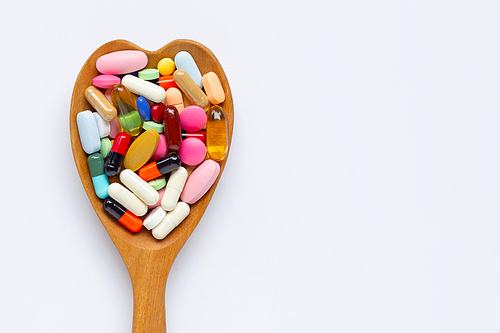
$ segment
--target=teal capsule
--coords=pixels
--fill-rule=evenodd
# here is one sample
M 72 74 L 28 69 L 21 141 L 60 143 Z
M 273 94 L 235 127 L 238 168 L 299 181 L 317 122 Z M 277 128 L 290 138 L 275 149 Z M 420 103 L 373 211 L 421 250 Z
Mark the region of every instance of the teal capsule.
M 137 110 L 136 105 L 136 101 L 129 90 L 121 84 L 117 85 L 113 86 L 111 93 L 111 97 L 113 104 L 116 108 L 118 112 L 118 119 L 121 125 L 124 132 L 132 136 L 137 136 L 141 132 L 143 124 L 143 120 Z
M 94 153 L 88 157 L 88 164 L 94 187 L 96 195 L 100 198 L 104 199 L 108 197 L 108 193 L 109 181 L 107 177 L 104 172 L 104 159 L 100 153 Z

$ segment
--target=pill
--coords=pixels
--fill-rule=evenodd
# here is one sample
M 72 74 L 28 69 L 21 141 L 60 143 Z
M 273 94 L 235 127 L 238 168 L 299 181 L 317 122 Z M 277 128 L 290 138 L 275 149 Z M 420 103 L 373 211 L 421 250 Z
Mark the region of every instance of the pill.
M 209 109 L 210 105 L 208 98 L 205 94 L 201 89 L 185 71 L 181 69 L 179 69 L 174 72 L 173 76 L 175 81 L 182 92 L 187 96 L 191 103 L 197 105 L 201 107 L 206 111 Z
M 173 77 L 173 75 L 168 75 L 164 76 L 161 76 L 158 81 L 159 86 L 161 86 L 164 90 L 168 90 L 170 88 L 177 88 L 177 85 Z
M 93 86 L 103 89 L 107 89 L 117 84 L 120 84 L 120 78 L 114 75 L 110 75 L 104 74 L 106 75 L 99 75 L 93 78 Z
M 98 197 L 102 199 L 108 197 L 108 193 L 109 181 L 107 177 L 104 173 L 104 163 L 103 156 L 99 153 L 95 153 L 88 156 L 88 165 L 93 184 L 95 192 Z
M 97 123 L 92 111 L 88 110 L 77 113 L 77 119 L 76 117 L 79 135 L 83 150 L 88 154 L 92 154 L 100 150 L 100 137 Z
M 219 104 L 225 101 L 225 94 L 223 88 L 219 79 L 217 75 L 213 72 L 209 72 L 202 76 L 203 86 L 205 90 L 207 97 L 212 104 Z
M 227 154 L 228 148 L 228 136 L 227 119 L 225 114 L 222 108 L 218 106 L 213 106 L 208 112 L 207 119 L 206 134 L 206 138 L 207 150 L 210 158 L 216 161 L 220 161 L 224 160 Z
M 100 137 L 103 138 L 109 136 L 110 130 L 110 123 L 104 119 L 102 117 L 99 113 L 95 112 L 93 112 L 93 114 L 96 120 L 98 127 Z
M 162 123 L 163 121 L 163 115 L 165 108 L 165 104 L 161 103 L 156 103 L 151 106 L 151 117 L 153 120 L 154 121 L 158 123 Z
M 130 92 L 124 85 L 120 84 L 113 87 L 112 90 L 111 95 L 114 106 L 116 106 L 118 113 L 118 118 L 121 126 L 124 132 L 132 136 L 136 136 L 140 133 L 142 129 L 143 121 L 136 109 L 135 99 Z
M 162 198 L 161 202 L 161 206 L 164 210 L 169 211 L 174 209 L 179 199 L 181 193 L 183 189 L 188 176 L 187 170 L 183 167 L 179 167 L 179 168 L 171 173 L 168 181 L 166 187 L 165 192 Z
M 157 160 L 165 156 L 168 152 L 168 148 L 166 142 L 165 136 L 162 134 L 160 134 L 159 137 L 158 145 L 152 157 L 153 160 Z
M 122 84 L 126 87 L 132 92 L 138 95 L 144 96 L 147 99 L 157 103 L 162 102 L 165 98 L 165 90 L 161 87 L 155 84 L 145 80 L 139 78 L 132 75 L 125 75 L 122 80 Z
M 182 130 L 181 130 L 179 114 L 176 108 L 170 105 L 166 105 L 164 112 L 163 120 L 164 128 L 164 133 L 169 151 L 170 152 L 177 152 L 181 146 L 182 140 Z
M 174 72 L 175 68 L 175 64 L 173 60 L 170 58 L 164 58 L 160 60 L 157 65 L 157 69 L 159 70 L 160 75 L 170 75 Z
M 150 210 L 155 208 L 161 205 L 161 201 L 165 191 L 165 187 L 159 190 L 158 191 L 159 197 L 159 201 L 153 205 L 148 205 L 148 209 L 150 209 Z
M 138 136 L 130 146 L 125 156 L 124 161 L 124 167 L 133 171 L 135 171 L 139 169 L 150 160 L 156 149 L 158 144 L 159 138 L 159 134 L 155 129 L 151 129 L 144 132 Z
M 181 91 L 177 88 L 175 87 L 171 87 L 166 90 L 165 104 L 167 105 L 171 105 L 175 106 L 178 112 L 181 113 L 182 112 L 184 108 L 184 104 L 182 95 Z
M 200 107 L 195 105 L 187 106 L 180 115 L 180 120 L 181 128 L 189 132 L 195 132 L 199 131 L 204 128 L 207 122 L 207 115 L 205 111 Z
M 112 146 L 111 140 L 107 137 L 103 138 L 101 138 L 101 146 L 100 153 L 104 159 L 105 158 L 108 156 Z
M 184 140 L 191 137 L 196 138 L 200 140 L 205 144 L 206 144 L 206 132 L 204 131 L 200 131 L 196 132 L 183 132 L 182 135 L 183 140 Z
M 109 196 L 115 200 L 128 210 L 132 212 L 135 215 L 140 217 L 146 214 L 148 209 L 147 210 L 147 205 L 143 202 L 135 195 L 125 187 L 119 183 L 112 183 L 108 188 L 108 192 Z
M 142 229 L 142 220 L 135 215 L 120 204 L 115 200 L 111 198 L 106 198 L 103 203 L 105 211 L 116 219 L 124 226 L 128 229 L 133 232 L 137 232 Z
M 93 86 L 89 86 L 85 91 L 84 95 L 86 99 L 92 106 L 104 119 L 109 121 L 113 119 L 117 116 L 117 110 L 102 93 L 101 91 Z
M 116 137 L 111 148 L 111 150 L 106 160 L 105 167 L 105 173 L 109 176 L 116 176 L 120 172 L 123 162 L 123 160 L 129 147 L 131 139 L 129 135 L 121 131 Z
M 157 178 L 147 182 L 151 187 L 158 191 L 159 190 L 165 187 L 167 182 L 166 183 L 166 179 L 163 175 L 162 177 Z
M 149 102 L 143 97 L 141 96 L 137 98 L 136 103 L 137 110 L 144 121 L 150 121 L 151 119 L 151 110 Z
M 205 159 L 206 155 L 206 148 L 203 142 L 196 138 L 189 138 L 183 141 L 178 153 L 183 163 L 187 165 L 194 166 L 199 164 Z
M 108 136 L 111 138 L 115 138 L 118 133 L 122 131 L 121 125 L 120 125 L 118 117 L 115 118 L 109 122 L 110 124 L 110 132 Z
M 168 155 L 167 156 L 156 161 L 150 163 L 139 169 L 138 174 L 140 177 L 146 181 L 149 181 L 171 172 L 177 169 L 181 164 L 181 159 L 177 154 L 173 153 Z
M 160 75 L 159 74 L 159 70 L 157 69 L 147 68 L 138 72 L 138 76 L 139 78 L 150 82 L 156 85 L 157 83 L 158 85 L 158 79 Z
M 131 191 L 141 200 L 147 205 L 152 205 L 156 203 L 159 199 L 159 195 L 157 191 L 150 185 L 136 174 L 136 173 L 129 169 L 124 169 L 120 174 L 119 178 L 122 184 L 124 185 Z
M 163 123 L 158 123 L 154 121 L 145 121 L 143 125 L 143 129 L 146 130 L 152 129 L 156 130 L 160 134 L 164 132 L 164 127 Z
M 124 74 L 134 72 L 139 70 L 143 68 L 147 65 L 148 60 L 147 56 L 144 52 L 136 50 L 124 50 L 110 53 L 103 55 L 97 59 L 96 63 L 96 67 L 99 72 L 103 74 Z
M 199 200 L 210 188 L 218 177 L 220 171 L 220 167 L 218 163 L 212 160 L 206 160 L 195 169 L 188 178 L 181 194 L 181 200 L 189 204 L 193 204 Z
M 190 209 L 189 205 L 183 202 L 178 202 L 175 208 L 171 212 L 167 213 L 164 219 L 153 229 L 152 233 L 155 238 L 160 240 L 163 239 L 177 226 L 189 215 Z
M 143 225 L 149 230 L 153 229 L 155 227 L 163 220 L 167 213 L 160 207 L 156 207 L 144 218 Z
M 188 73 L 193 80 L 199 87 L 199 88 L 203 88 L 202 80 L 202 76 L 199 69 L 190 53 L 184 51 L 180 51 L 182 52 L 178 52 L 174 58 L 174 61 L 177 69 L 181 69 Z

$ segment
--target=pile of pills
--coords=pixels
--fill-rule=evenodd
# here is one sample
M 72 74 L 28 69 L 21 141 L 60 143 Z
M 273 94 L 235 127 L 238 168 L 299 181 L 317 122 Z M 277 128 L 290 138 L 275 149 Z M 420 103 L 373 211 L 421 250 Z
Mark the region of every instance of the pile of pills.
M 163 239 L 189 215 L 191 205 L 203 197 L 218 177 L 220 170 L 219 162 L 225 160 L 228 149 L 228 125 L 224 111 L 219 105 L 226 99 L 219 77 L 213 72 L 201 73 L 191 54 L 185 51 L 178 52 L 173 59 L 163 57 L 154 68 L 146 68 L 149 59 L 143 51 L 125 50 L 105 54 L 97 59 L 96 68 L 100 74 L 93 79 L 92 85 L 85 90 L 85 98 L 96 111 L 86 110 L 77 113 L 77 126 L 83 150 L 88 154 L 88 165 L 96 195 L 103 200 L 104 210 L 132 232 L 138 232 L 143 226 L 150 230 L 156 239 Z M 189 176 L 185 166 L 194 166 L 194 170 Z M 116 177 L 120 180 L 110 184 L 108 177 Z M 192 104 L 185 107 L 183 95 Z

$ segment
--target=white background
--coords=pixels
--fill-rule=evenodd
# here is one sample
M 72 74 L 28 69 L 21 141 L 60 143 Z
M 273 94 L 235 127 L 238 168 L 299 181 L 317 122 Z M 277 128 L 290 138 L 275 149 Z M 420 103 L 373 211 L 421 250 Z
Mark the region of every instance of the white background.
M 126 39 L 152 51 L 177 38 L 195 39 L 210 48 L 220 61 L 230 82 L 234 99 L 235 121 L 233 143 L 224 174 L 202 221 L 176 259 L 167 284 L 167 324 L 169 333 L 233 332 L 500 332 L 500 208 L 499 110 L 500 68 L 500 5 L 498 1 L 245 1 L 80 1 L 4 1 L 0 14 L 1 179 L 0 302 L 0 332 L 127 333 L 132 327 L 132 291 L 125 265 L 92 209 L 80 183 L 70 148 L 68 117 L 72 87 L 85 60 L 99 46 L 113 39 Z

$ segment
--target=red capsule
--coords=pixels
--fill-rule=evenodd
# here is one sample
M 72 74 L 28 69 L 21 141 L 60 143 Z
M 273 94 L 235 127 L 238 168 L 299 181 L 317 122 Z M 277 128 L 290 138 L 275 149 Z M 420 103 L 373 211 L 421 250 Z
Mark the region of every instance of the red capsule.
M 124 132 L 119 132 L 121 133 L 117 134 L 113 143 L 111 150 L 106 159 L 104 168 L 106 175 L 111 176 L 116 176 L 121 170 L 124 158 L 129 147 L 131 139 L 129 135 Z
M 179 114 L 175 106 L 167 105 L 164 111 L 163 121 L 164 125 L 164 133 L 169 150 L 169 152 L 178 152 L 182 142 L 182 132 L 180 122 Z
M 156 103 L 151 106 L 151 116 L 152 120 L 158 123 L 162 123 L 164 114 L 165 106 L 163 103 Z

